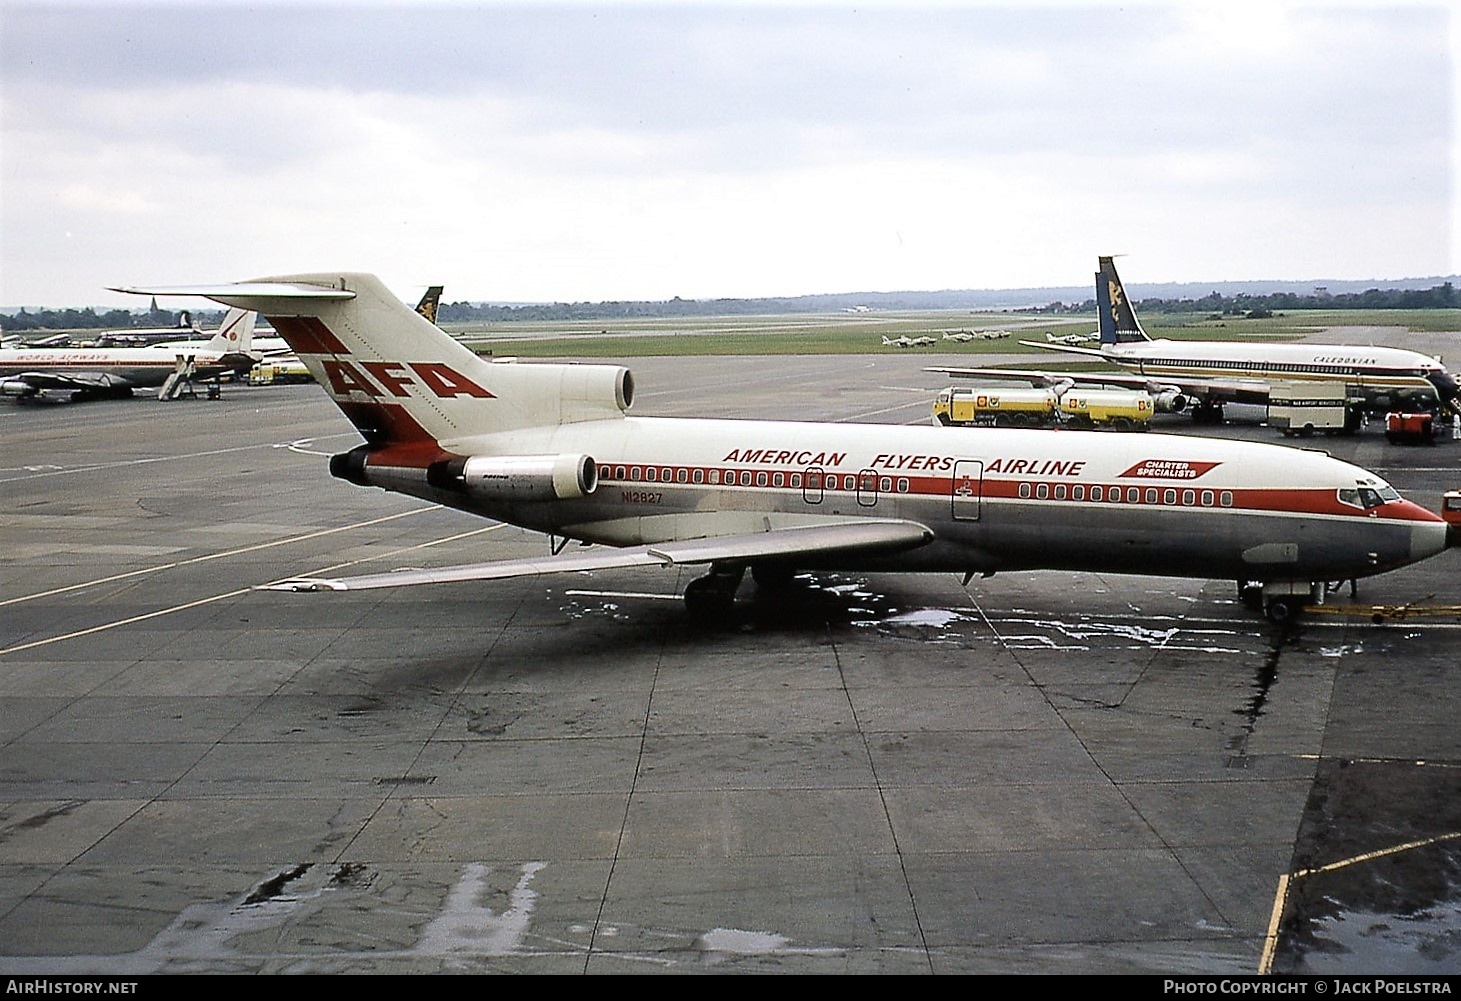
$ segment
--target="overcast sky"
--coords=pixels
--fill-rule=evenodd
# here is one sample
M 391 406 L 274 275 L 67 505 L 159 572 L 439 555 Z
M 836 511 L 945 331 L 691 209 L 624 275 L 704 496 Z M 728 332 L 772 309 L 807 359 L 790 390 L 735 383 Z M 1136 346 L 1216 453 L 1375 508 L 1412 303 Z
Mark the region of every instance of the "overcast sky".
M 40 3 L 0 0 L 0 306 L 141 305 L 106 285 L 227 281 L 304 271 L 372 270 L 411 302 L 426 284 L 445 283 L 447 300 L 562 301 L 770 296 L 830 292 L 1086 284 L 1100 254 L 1119 253 L 1128 283 L 1246 279 L 1363 279 L 1448 275 L 1458 270 L 1457 12 L 1449 3 L 1388 5 L 1108 4 L 565 3 L 143 2 Z

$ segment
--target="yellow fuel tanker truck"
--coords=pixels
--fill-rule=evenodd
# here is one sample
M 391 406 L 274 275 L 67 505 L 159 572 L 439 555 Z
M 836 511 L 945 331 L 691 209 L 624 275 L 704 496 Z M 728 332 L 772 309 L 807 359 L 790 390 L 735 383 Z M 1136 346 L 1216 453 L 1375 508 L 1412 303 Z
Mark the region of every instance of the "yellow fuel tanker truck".
M 1116 430 L 1148 430 L 1156 403 L 1149 393 L 1139 391 L 1066 388 L 1063 393 L 1053 389 L 1031 389 L 992 387 L 949 387 L 939 392 L 933 404 L 933 420 L 945 426 L 983 427 L 1050 427 L 1061 425 L 1077 428 L 1108 428 Z
M 1148 430 L 1155 408 L 1154 400 L 1150 394 L 1143 391 L 1071 388 L 1060 397 L 1060 412 L 1068 425 L 1074 427 L 1102 427 L 1117 430 Z
M 1058 420 L 1059 398 L 1052 389 L 995 388 L 960 388 L 950 387 L 939 392 L 933 406 L 933 418 L 937 423 L 956 426 L 1037 427 L 1054 425 Z

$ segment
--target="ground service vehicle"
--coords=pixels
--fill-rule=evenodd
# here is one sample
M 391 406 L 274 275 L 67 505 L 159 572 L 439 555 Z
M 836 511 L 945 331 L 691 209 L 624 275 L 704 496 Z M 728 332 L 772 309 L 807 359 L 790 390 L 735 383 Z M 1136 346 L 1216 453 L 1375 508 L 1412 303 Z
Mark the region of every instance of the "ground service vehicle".
M 1312 382 L 1275 382 L 1271 384 L 1267 407 L 1267 421 L 1270 426 L 1281 431 L 1286 437 L 1299 436 L 1308 437 L 1320 432 L 1330 435 L 1353 432 L 1358 426 L 1358 411 L 1352 407 L 1346 387 L 1341 383 Z
M 1430 412 L 1393 411 L 1387 414 L 1385 436 L 1391 444 L 1435 444 L 1435 414 Z
M 1149 393 L 1141 391 L 1071 388 L 1060 397 L 1060 413 L 1071 427 L 1108 427 L 1115 430 L 1148 430 L 1154 410 L 1154 400 Z
M 1448 545 L 1452 546 L 1461 545 L 1461 490 L 1447 491 L 1443 496 L 1441 514 L 1448 527 Z
M 941 391 L 936 398 L 933 408 L 934 419 L 943 425 L 1010 427 L 1037 427 L 1054 425 L 1058 418 L 1059 397 L 1053 390 L 991 387 L 961 388 L 951 387 Z

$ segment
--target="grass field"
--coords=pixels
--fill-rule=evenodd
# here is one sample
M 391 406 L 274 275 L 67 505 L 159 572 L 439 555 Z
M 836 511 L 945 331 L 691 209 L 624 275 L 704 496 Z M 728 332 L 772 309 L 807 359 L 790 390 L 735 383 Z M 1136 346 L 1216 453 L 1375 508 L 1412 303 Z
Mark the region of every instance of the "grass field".
M 1095 330 L 1095 317 L 1048 317 L 1019 313 L 976 313 L 965 310 L 940 311 L 670 318 L 642 318 L 569 322 L 503 322 L 491 324 L 446 325 L 447 330 L 481 353 L 527 357 L 596 357 L 619 358 L 684 355 L 856 354 L 909 351 L 978 355 L 1042 352 L 1019 345 L 1019 339 L 1042 341 L 1047 333 L 1058 335 Z M 1153 338 L 1236 340 L 1291 340 L 1316 329 L 1335 326 L 1383 326 L 1419 331 L 1461 331 L 1461 310 L 1316 310 L 1284 312 L 1268 319 L 1210 318 L 1191 313 L 1142 315 L 1143 326 Z M 1010 331 L 1007 338 L 960 343 L 943 339 L 945 333 L 994 329 Z M 932 347 L 903 349 L 883 346 L 882 338 L 932 336 L 936 342 Z

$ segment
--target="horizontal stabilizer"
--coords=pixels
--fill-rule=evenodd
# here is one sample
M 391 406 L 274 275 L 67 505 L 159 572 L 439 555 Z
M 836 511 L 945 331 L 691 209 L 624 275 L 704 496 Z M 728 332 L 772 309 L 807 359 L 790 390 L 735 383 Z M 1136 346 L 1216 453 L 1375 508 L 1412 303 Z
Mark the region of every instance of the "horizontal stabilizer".
M 341 578 L 295 578 L 258 587 L 264 590 L 299 591 L 336 591 L 372 589 L 421 584 L 516 578 L 546 574 L 648 566 L 666 567 L 763 559 L 793 559 L 799 557 L 851 553 L 871 555 L 909 550 L 933 541 L 934 533 L 926 525 L 900 520 L 865 520 L 796 527 L 741 535 L 688 540 L 558 557 L 522 559 L 430 569 L 416 569 Z
M 114 287 L 109 290 L 123 293 L 159 296 L 193 296 L 206 298 L 228 305 L 269 315 L 287 315 L 300 306 L 310 303 L 349 300 L 355 298 L 356 292 L 319 284 L 262 280 L 211 285 L 178 286 Z

